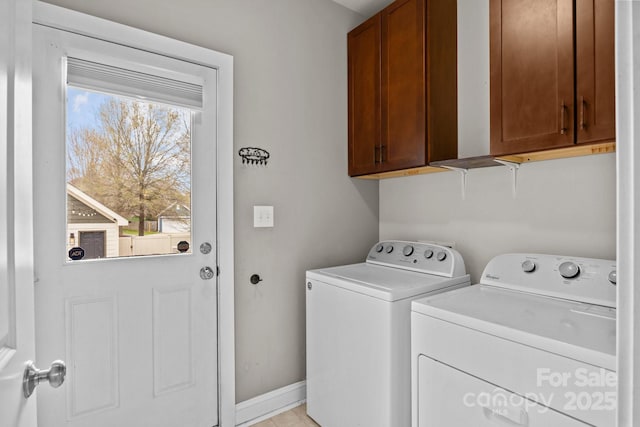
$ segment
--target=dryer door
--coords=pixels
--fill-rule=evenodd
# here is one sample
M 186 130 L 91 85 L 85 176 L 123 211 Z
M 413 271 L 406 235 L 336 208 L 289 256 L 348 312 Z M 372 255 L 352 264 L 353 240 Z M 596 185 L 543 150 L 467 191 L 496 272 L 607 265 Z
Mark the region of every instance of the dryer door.
M 487 382 L 425 356 L 420 355 L 418 362 L 418 422 L 417 427 L 469 426 L 480 427 L 510 426 L 545 427 L 583 427 L 588 425 Z

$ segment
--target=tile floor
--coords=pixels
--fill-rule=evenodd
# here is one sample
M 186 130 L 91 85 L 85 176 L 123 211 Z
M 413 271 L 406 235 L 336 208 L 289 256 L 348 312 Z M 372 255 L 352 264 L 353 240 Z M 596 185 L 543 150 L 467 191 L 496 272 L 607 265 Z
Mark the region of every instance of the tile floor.
M 306 403 L 290 410 L 277 415 L 271 418 L 253 425 L 252 427 L 319 427 L 319 425 L 306 415 Z

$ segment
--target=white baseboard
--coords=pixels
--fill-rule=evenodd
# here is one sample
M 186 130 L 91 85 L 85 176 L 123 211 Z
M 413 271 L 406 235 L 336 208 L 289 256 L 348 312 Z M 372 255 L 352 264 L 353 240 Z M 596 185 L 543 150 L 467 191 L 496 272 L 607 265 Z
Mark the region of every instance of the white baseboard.
M 293 408 L 302 404 L 306 401 L 306 381 L 301 381 L 236 404 L 236 425 L 239 427 L 247 427 Z

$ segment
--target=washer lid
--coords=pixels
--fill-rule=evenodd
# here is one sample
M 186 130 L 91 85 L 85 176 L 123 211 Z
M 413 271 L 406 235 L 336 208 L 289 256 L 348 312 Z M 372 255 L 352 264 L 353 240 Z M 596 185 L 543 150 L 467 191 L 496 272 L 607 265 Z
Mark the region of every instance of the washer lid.
M 307 271 L 307 277 L 313 279 L 321 281 L 330 285 L 337 286 L 387 301 L 395 301 L 434 291 L 457 284 L 469 283 L 469 276 L 465 275 L 455 278 L 449 278 L 367 263 L 355 264 Z
M 412 303 L 412 311 L 437 318 L 483 332 L 615 371 L 616 367 L 615 353 L 616 345 L 616 310 L 612 308 L 559 299 L 483 285 L 476 285 L 420 299 Z

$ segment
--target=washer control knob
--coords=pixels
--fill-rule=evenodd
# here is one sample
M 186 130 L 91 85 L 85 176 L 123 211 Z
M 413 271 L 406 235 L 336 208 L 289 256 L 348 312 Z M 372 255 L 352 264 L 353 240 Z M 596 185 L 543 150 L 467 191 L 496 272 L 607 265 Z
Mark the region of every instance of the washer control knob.
M 564 278 L 570 279 L 577 277 L 580 273 L 580 267 L 573 262 L 567 261 L 560 264 L 559 269 L 560 275 Z
M 408 245 L 403 248 L 403 254 L 404 256 L 408 256 L 412 255 L 414 251 L 414 247 L 410 245 Z
M 433 257 L 433 251 L 430 249 L 426 249 L 424 253 L 424 257 L 427 259 L 429 259 Z
M 376 252 L 381 253 L 383 251 L 384 247 L 382 244 L 378 244 L 376 247 Z
M 444 261 L 447 257 L 447 256 L 446 252 L 442 251 L 437 253 L 436 257 L 438 261 Z
M 536 263 L 530 260 L 525 260 L 522 264 L 522 270 L 527 273 L 531 273 L 532 272 L 536 269 Z
M 392 253 L 394 249 L 393 245 L 389 245 L 386 249 L 386 253 L 388 253 L 388 254 Z
M 608 278 L 608 279 L 612 284 L 616 285 L 617 283 L 617 270 L 613 270 L 609 273 Z

